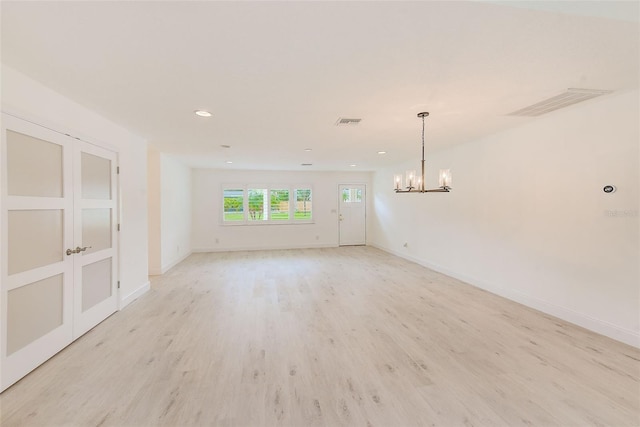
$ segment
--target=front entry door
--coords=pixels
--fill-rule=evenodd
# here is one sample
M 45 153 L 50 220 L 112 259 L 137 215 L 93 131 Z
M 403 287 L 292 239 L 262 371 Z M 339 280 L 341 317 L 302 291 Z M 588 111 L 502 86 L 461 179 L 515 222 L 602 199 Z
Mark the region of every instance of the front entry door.
M 1 221 L 0 308 L 0 391 L 8 387 L 116 310 L 117 293 L 116 208 L 117 203 L 115 166 L 116 154 L 31 123 L 3 114 L 2 141 L 0 153 Z
M 366 187 L 362 184 L 358 185 L 339 185 L 339 242 L 340 246 L 355 245 L 366 245 Z

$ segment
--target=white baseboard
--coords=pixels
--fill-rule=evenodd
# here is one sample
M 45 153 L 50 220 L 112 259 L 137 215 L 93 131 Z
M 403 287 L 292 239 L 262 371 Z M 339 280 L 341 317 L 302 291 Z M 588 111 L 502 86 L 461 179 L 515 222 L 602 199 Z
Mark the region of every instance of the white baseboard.
M 163 274 L 162 269 L 152 268 L 150 268 L 149 271 L 149 276 L 154 276 L 161 275 Z
M 190 251 L 184 255 L 181 256 L 167 264 L 161 267 L 161 270 L 159 274 L 164 274 L 172 268 L 184 260 L 192 254 L 192 251 Z M 153 272 L 150 271 L 150 274 L 154 275 Z
M 622 328 L 618 326 L 575 311 L 523 293 L 497 286 L 492 284 L 448 269 L 376 244 L 369 243 L 369 245 L 402 258 L 409 260 L 430 269 L 462 281 L 471 285 L 545 313 L 605 336 L 640 349 L 640 333 Z
M 121 310 L 145 293 L 150 290 L 150 281 L 148 281 L 134 291 L 129 294 L 125 296 L 120 300 L 119 309 Z
M 339 246 L 336 244 L 316 244 L 312 245 L 275 245 L 236 247 L 229 248 L 229 247 L 221 248 L 223 247 L 216 247 L 194 248 L 193 251 L 195 253 L 218 252 L 227 252 L 248 251 L 271 250 L 303 249 L 328 248 L 334 248 Z

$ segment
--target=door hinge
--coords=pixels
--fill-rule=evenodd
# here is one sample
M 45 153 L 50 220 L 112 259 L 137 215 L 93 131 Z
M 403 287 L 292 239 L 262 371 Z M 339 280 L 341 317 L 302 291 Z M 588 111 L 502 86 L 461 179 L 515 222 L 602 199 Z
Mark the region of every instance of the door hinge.
M 117 224 L 117 231 L 120 231 L 120 224 Z
M 120 289 L 120 281 L 118 281 L 117 284 L 117 288 Z
M 119 174 L 120 173 L 120 169 L 118 165 L 116 168 L 116 173 Z

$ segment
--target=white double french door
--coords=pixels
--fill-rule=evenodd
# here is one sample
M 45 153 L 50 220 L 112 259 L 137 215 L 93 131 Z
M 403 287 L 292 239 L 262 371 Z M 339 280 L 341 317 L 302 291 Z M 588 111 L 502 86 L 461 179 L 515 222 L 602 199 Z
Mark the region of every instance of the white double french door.
M 2 140 L 0 155 L 1 217 L 0 313 L 0 391 L 5 389 L 117 310 L 117 153 L 70 137 L 9 115 L 2 114 Z

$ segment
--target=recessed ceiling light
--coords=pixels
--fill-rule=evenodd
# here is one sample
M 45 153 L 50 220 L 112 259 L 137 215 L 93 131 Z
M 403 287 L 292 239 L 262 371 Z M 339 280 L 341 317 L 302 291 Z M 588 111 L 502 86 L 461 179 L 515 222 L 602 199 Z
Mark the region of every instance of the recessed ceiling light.
M 350 167 L 355 167 L 358 165 L 354 164 L 350 164 Z
M 382 155 L 386 154 L 386 151 L 378 151 L 377 154 Z
M 302 163 L 301 166 L 312 166 L 312 163 Z
M 227 149 L 232 147 L 229 145 L 220 145 L 220 147 Z
M 210 117 L 213 115 L 209 112 L 204 110 L 195 110 L 195 114 L 201 117 Z
M 234 162 L 230 161 L 226 161 L 227 164 L 231 164 Z
M 313 150 L 311 148 L 307 148 L 303 150 L 306 152 L 310 152 Z

